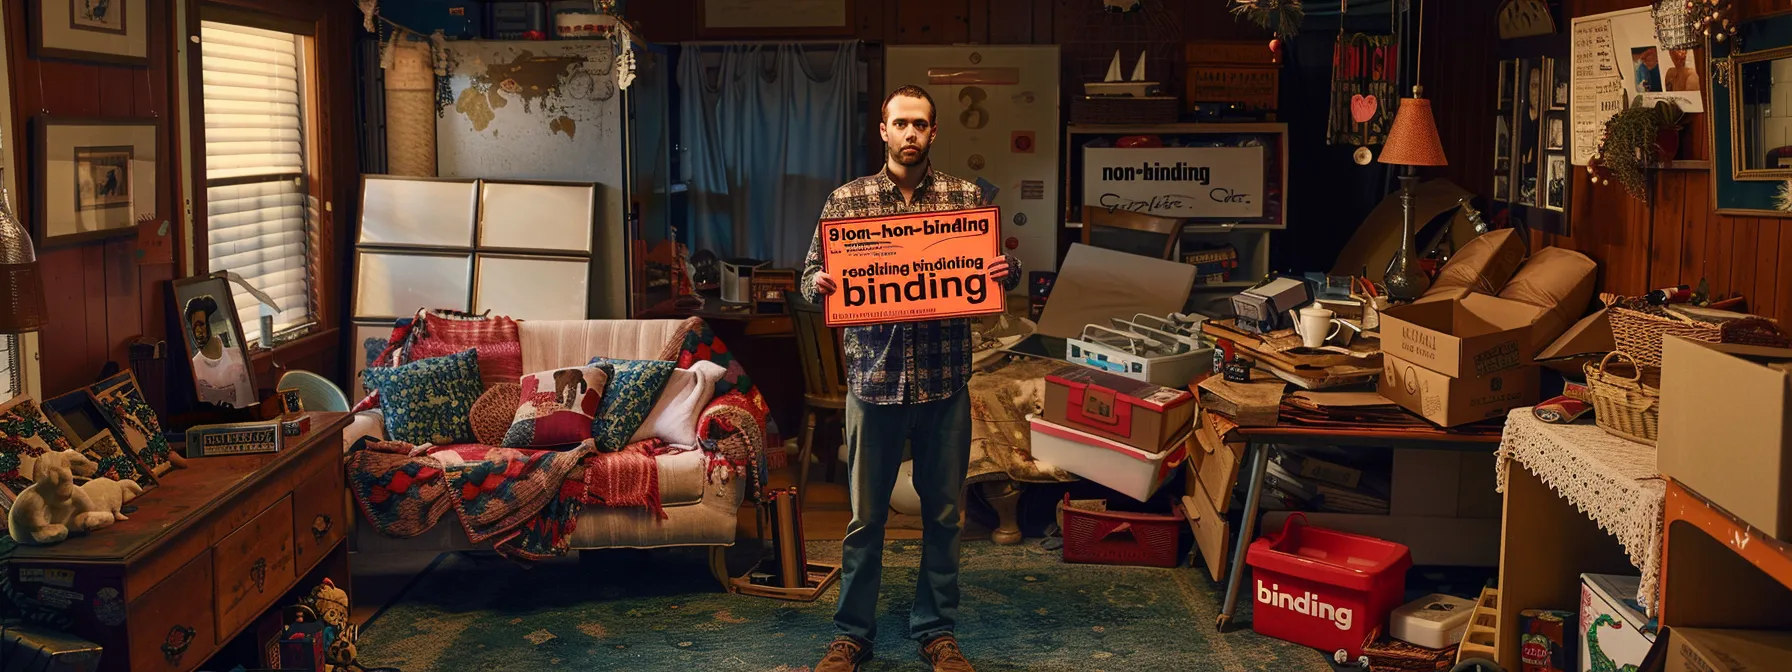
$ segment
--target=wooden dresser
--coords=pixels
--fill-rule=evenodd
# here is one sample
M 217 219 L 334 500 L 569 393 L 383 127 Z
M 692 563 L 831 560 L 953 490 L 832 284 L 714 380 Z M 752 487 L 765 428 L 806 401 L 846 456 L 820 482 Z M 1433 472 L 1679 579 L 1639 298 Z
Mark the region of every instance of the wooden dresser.
M 351 512 L 346 510 L 340 433 L 351 417 L 342 413 L 310 413 L 310 430 L 301 437 L 287 437 L 280 453 L 188 459 L 188 468 L 169 471 L 156 487 L 131 502 L 138 509 L 113 526 L 51 546 L 18 548 L 11 561 L 12 580 L 22 591 L 74 616 L 74 634 L 105 647 L 100 670 L 183 672 L 195 669 L 271 608 L 286 606 L 325 575 L 345 591 L 350 589 L 345 538 Z

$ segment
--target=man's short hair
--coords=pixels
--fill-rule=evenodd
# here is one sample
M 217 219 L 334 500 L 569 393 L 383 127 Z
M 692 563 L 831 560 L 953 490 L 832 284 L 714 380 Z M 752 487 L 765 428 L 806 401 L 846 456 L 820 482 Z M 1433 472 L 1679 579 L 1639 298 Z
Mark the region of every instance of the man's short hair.
M 904 85 L 890 92 L 883 101 L 880 114 L 881 120 L 887 120 L 888 106 L 891 100 L 900 96 L 922 99 L 929 104 L 929 116 L 928 121 L 931 123 L 935 121 L 937 108 L 931 96 L 921 87 L 914 85 Z

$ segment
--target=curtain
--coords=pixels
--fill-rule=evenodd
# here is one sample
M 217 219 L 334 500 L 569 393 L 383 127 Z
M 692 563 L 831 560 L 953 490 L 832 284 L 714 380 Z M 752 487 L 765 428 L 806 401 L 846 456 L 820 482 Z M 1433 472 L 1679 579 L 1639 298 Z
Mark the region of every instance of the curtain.
M 855 176 L 853 159 L 857 144 L 858 42 L 836 44 L 745 44 L 685 49 L 679 68 L 681 135 L 689 151 L 687 163 L 693 250 L 707 249 L 722 257 L 748 257 L 769 261 L 776 267 L 799 268 L 807 252 L 821 208 L 832 191 Z

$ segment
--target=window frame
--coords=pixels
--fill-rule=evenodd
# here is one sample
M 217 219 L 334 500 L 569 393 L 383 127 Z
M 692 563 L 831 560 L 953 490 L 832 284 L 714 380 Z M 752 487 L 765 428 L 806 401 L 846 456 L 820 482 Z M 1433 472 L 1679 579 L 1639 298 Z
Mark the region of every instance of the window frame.
M 198 37 L 202 20 L 297 34 L 307 38 L 301 65 L 305 79 L 302 123 L 305 129 L 303 182 L 308 200 L 309 258 L 311 320 L 300 329 L 278 332 L 285 340 L 270 351 L 256 347 L 250 351 L 258 371 L 272 365 L 271 358 L 293 359 L 307 356 L 325 348 L 341 325 L 340 296 L 347 268 L 338 261 L 343 229 L 337 222 L 338 212 L 352 212 L 359 179 L 355 147 L 338 148 L 344 133 L 352 137 L 354 102 L 334 106 L 322 91 L 351 90 L 355 76 L 352 59 L 353 29 L 360 27 L 349 3 L 315 3 L 305 0 L 181 0 L 187 4 L 185 34 Z M 204 116 L 203 49 L 189 48 L 185 65 L 188 81 L 186 106 L 191 111 L 184 148 L 190 158 L 192 242 L 180 250 L 182 267 L 192 267 L 194 277 L 210 274 Z

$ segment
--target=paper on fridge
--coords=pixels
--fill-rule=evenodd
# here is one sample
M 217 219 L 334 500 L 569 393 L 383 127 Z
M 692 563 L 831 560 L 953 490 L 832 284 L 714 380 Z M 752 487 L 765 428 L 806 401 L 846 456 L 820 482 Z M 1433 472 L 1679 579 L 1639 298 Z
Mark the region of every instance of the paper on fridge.
M 1004 290 L 988 276 L 988 265 L 1000 255 L 999 208 L 986 208 L 824 221 L 820 230 L 824 269 L 839 282 L 839 290 L 826 297 L 823 308 L 828 326 L 847 326 L 964 317 L 1004 312 Z

